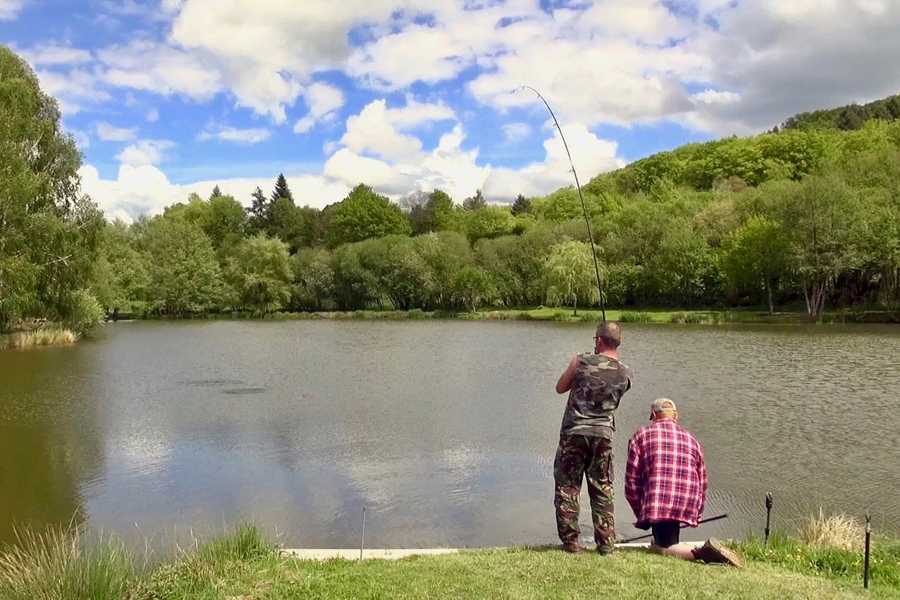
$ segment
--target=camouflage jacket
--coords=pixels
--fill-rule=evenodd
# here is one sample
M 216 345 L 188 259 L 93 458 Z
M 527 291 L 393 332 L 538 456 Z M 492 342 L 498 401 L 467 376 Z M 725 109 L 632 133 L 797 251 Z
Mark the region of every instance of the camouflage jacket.
M 609 358 L 602 354 L 578 354 L 578 367 L 575 371 L 561 428 L 561 436 L 578 435 L 611 439 L 616 427 L 614 413 L 624 393 L 629 390 L 632 384 L 633 375 L 630 368 L 617 360 Z

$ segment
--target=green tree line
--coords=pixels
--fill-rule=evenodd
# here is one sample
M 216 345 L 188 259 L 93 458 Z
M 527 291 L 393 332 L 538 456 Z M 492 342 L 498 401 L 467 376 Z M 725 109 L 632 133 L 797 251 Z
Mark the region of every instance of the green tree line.
M 207 198 L 194 194 L 155 217 L 142 216 L 132 223 L 109 222 L 79 190 L 76 172 L 80 157 L 70 137 L 61 133 L 55 101 L 40 92 L 31 69 L 9 51 L 1 50 L 0 61 L 0 165 L 0 251 L 0 328 L 11 328 L 17 320 L 39 317 L 77 322 L 95 317 L 99 308 L 142 316 L 185 316 L 224 311 L 268 312 L 379 308 L 449 310 L 546 305 L 591 306 L 600 301 L 578 191 L 565 187 L 545 196 L 510 198 L 511 204 L 488 204 L 479 190 L 458 204 L 442 189 L 414 191 L 395 203 L 363 183 L 353 188 L 343 200 L 320 209 L 300 205 L 282 174 L 269 194 L 258 188 L 249 199 L 235 199 L 215 187 Z M 810 319 L 819 319 L 825 307 L 897 309 L 900 302 L 900 121 L 870 119 L 858 128 L 800 128 L 691 144 L 656 154 L 590 180 L 584 187 L 585 206 L 598 249 L 606 303 L 616 307 L 805 306 Z

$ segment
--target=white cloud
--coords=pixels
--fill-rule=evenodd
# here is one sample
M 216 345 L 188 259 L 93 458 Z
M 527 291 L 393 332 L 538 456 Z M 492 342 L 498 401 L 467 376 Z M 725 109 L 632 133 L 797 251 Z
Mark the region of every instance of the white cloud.
M 417 156 L 423 146 L 421 140 L 414 135 L 404 132 L 430 122 L 455 119 L 454 112 L 447 105 L 420 103 L 408 97 L 406 106 L 399 108 L 387 108 L 385 99 L 373 101 L 358 114 L 348 118 L 346 132 L 340 141 L 356 154 L 368 153 L 391 161 L 400 161 Z
M 250 201 L 250 195 L 256 187 L 269 188 L 275 176 L 264 178 L 239 178 L 223 180 L 207 180 L 181 185 L 171 183 L 163 171 L 152 165 L 135 166 L 121 165 L 116 178 L 111 180 L 102 179 L 97 169 L 89 164 L 79 170 L 82 182 L 82 189 L 102 208 L 108 219 L 119 218 L 129 221 L 143 214 L 153 215 L 161 213 L 166 206 L 185 201 L 192 192 L 206 197 L 217 184 L 223 193 L 231 195 L 247 206 Z M 346 185 L 328 181 L 320 176 L 305 174 L 292 175 L 288 173 L 287 177 L 293 193 L 298 202 L 319 208 L 342 199 L 350 191 Z
M 145 117 L 148 122 L 156 122 L 159 118 L 159 112 L 157 108 L 152 108 L 148 110 L 148 111 Z
M 99 76 L 103 83 L 110 86 L 142 90 L 164 95 L 180 94 L 196 100 L 208 100 L 223 89 L 222 77 L 214 62 L 192 53 L 149 40 L 135 40 L 126 45 L 109 47 L 96 53 L 104 69 Z
M 270 137 L 272 132 L 268 129 L 262 128 L 246 128 L 242 129 L 229 126 L 214 126 L 208 128 L 199 134 L 198 139 L 202 141 L 216 139 L 223 141 L 247 144 L 255 144 L 266 140 Z
M 101 122 L 96 125 L 96 132 L 100 140 L 105 141 L 131 141 L 136 138 L 137 128 L 117 128 L 105 122 Z
M 509 144 L 513 144 L 525 140 L 531 133 L 531 127 L 526 123 L 520 122 L 506 123 L 502 127 L 505 141 Z
M 88 63 L 92 61 L 92 56 L 89 51 L 69 46 L 64 46 L 52 44 L 42 44 L 32 48 L 19 51 L 20 55 L 34 67 L 41 66 L 66 65 L 78 65 Z M 0 0 L 1 7 L 3 0 Z
M 306 115 L 295 123 L 294 133 L 307 133 L 317 122 L 333 120 L 337 117 L 337 111 L 344 105 L 345 99 L 341 89 L 322 82 L 315 82 L 309 86 L 302 92 L 309 109 Z
M 128 146 L 114 157 L 121 162 L 124 166 L 134 167 L 138 167 L 154 165 L 164 160 L 167 156 L 167 151 L 175 146 L 174 142 L 167 140 L 141 140 L 133 144 Z
M 16 18 L 19 12 L 23 7 L 25 3 L 25 0 L 0 0 L 0 21 L 8 20 L 12 20 Z
M 71 116 L 87 108 L 112 99 L 110 94 L 99 87 L 95 76 L 90 72 L 76 67 L 67 73 L 48 70 L 36 70 L 41 88 L 44 92 L 56 98 L 63 114 L 67 116 Z

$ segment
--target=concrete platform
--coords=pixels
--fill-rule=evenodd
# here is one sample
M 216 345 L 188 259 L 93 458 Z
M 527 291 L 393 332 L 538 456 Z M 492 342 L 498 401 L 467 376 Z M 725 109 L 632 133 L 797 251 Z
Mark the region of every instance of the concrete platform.
M 362 559 L 378 559 L 391 560 L 420 555 L 442 555 L 455 554 L 462 550 L 477 550 L 486 548 L 432 548 L 428 549 L 363 549 Z M 360 549 L 283 549 L 281 553 L 304 560 L 325 560 L 337 558 L 357 561 L 360 557 Z M 616 545 L 616 549 L 631 549 L 648 548 L 650 543 L 629 543 Z M 704 542 L 685 541 L 684 544 L 694 547 L 702 546 Z M 591 546 L 585 546 L 590 551 Z

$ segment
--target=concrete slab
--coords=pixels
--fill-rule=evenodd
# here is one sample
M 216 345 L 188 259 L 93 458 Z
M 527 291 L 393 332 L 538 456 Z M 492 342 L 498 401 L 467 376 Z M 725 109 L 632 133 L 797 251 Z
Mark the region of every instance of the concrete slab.
M 445 555 L 458 553 L 461 548 L 430 548 L 426 549 L 363 549 L 362 559 L 381 559 L 390 560 L 419 555 Z M 351 560 L 358 560 L 360 556 L 360 549 L 283 549 L 281 553 L 304 560 L 326 560 L 336 558 Z M 650 543 L 628 543 L 626 544 L 616 544 L 617 549 L 631 549 L 648 548 Z M 689 542 L 682 543 L 694 547 L 702 546 L 704 542 Z M 468 548 L 464 550 L 474 550 L 486 548 Z M 585 547 L 591 550 L 591 545 Z

